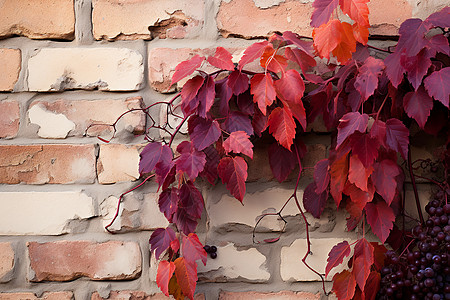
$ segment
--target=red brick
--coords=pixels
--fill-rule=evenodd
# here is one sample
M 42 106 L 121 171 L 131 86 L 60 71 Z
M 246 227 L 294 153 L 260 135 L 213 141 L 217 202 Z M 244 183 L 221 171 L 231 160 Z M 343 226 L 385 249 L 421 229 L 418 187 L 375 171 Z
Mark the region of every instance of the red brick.
M 163 38 L 183 38 L 195 36 L 199 34 L 203 26 L 203 22 L 204 2 L 196 0 L 185 0 L 181 1 L 167 0 L 147 0 L 135 1 L 113 0 L 93 0 L 93 13 L 92 20 L 94 37 L 98 40 L 102 39 L 115 40 L 151 39 L 156 37 Z
M 34 282 L 47 281 L 68 281 L 83 277 L 87 277 L 93 280 L 126 280 L 138 278 L 141 273 L 141 252 L 138 244 L 134 242 L 110 241 L 102 243 L 98 243 L 87 241 L 60 241 L 44 243 L 32 242 L 28 243 L 28 248 L 31 271 L 29 279 Z
M 122 300 L 126 299 L 133 300 L 162 300 L 171 299 L 170 297 L 166 297 L 163 293 L 159 293 L 152 295 L 150 295 L 142 291 L 110 291 L 109 297 L 105 298 L 101 297 L 99 293 L 96 292 L 92 294 L 91 300 Z M 203 294 L 198 294 L 194 296 L 194 300 L 204 300 L 205 298 Z
M 15 255 L 11 243 L 5 242 L 1 243 L 0 244 L 0 282 L 8 282 L 12 277 L 12 275 L 15 263 Z M 1 300 L 1 295 L 0 298 Z
M 18 102 L 14 100 L 0 100 L 0 138 L 12 138 L 16 137 L 19 129 L 20 117 L 20 107 Z
M 122 114 L 129 110 L 144 108 L 142 97 L 133 97 L 128 99 L 86 100 L 73 100 L 61 99 L 54 101 L 36 100 L 30 106 L 28 114 L 31 124 L 37 124 L 40 128 L 38 135 L 45 138 L 64 138 L 67 136 L 83 136 L 86 132 L 88 136 L 102 136 L 109 139 L 113 133 L 113 127 L 109 126 L 115 122 Z M 123 116 L 116 126 L 116 135 L 120 135 L 124 132 L 130 132 L 134 134 L 142 134 L 145 129 L 145 113 L 141 111 L 134 111 Z
M 321 296 L 320 297 L 320 293 L 316 294 L 311 293 L 307 292 L 303 292 L 283 291 L 270 293 L 270 292 L 265 293 L 261 292 L 230 292 L 222 291 L 219 296 L 219 300 L 252 300 L 256 299 L 261 300 L 265 299 L 276 300 L 319 300 Z
M 0 91 L 12 91 L 15 85 L 18 80 L 21 67 L 21 51 L 18 49 L 12 49 L 2 48 L 0 51 L 0 68 L 2 71 L 2 76 L 0 76 Z M 0 22 L 1 24 L 1 20 L 6 19 L 1 17 Z M 1 4 L 0 6 L 0 12 L 1 10 Z M 4 13 L 2 10 L 2 15 Z
M 96 177 L 95 170 L 95 150 L 94 145 L 84 145 L 50 144 L 48 145 L 0 145 L 0 183 L 13 184 L 21 183 L 32 184 L 57 183 L 93 183 Z
M 0 1 L 0 10 L 2 13 L 2 18 L 0 18 L 0 37 L 4 38 L 16 35 L 20 35 L 35 39 L 66 39 L 70 40 L 74 38 L 75 15 L 74 10 L 74 0 L 60 0 L 56 1 L 38 0 L 16 0 L 12 1 Z
M 63 291 L 65 292 L 46 292 L 41 296 L 43 297 L 38 297 L 33 293 L 29 292 L 13 293 L 0 293 L 0 300 L 70 300 L 74 299 L 73 294 L 74 293 L 67 291 Z

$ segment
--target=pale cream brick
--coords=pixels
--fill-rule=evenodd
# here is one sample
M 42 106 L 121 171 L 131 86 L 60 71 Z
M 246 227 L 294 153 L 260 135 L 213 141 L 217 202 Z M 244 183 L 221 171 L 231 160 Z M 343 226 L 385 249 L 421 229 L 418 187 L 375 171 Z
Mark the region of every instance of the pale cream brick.
M 134 145 L 112 144 L 104 144 L 100 146 L 100 151 L 97 166 L 98 179 L 100 184 L 108 184 L 123 181 L 132 181 L 139 178 L 139 148 L 142 146 Z
M 28 276 L 30 281 L 36 282 L 47 281 L 68 281 L 83 277 L 87 277 L 93 280 L 125 280 L 134 279 L 140 276 L 142 264 L 142 255 L 138 244 L 134 242 L 110 241 L 102 243 L 98 243 L 90 241 L 59 241 L 46 243 L 30 242 L 27 244 L 30 263 L 30 268 Z
M 18 80 L 21 67 L 21 51 L 18 49 L 14 49 L 0 48 L 0 68 L 2 71 L 0 78 L 0 91 L 12 91 L 15 85 Z M 2 11 L 2 16 L 4 13 L 1 9 L 1 3 L 0 5 L 0 11 Z M 2 21 L 5 18 L 1 18 Z M 1 20 L 0 22 L 0 28 L 1 26 Z
M 219 300 L 256 300 L 254 299 L 262 300 L 266 299 L 275 300 L 319 300 L 321 296 L 320 297 L 320 293 L 315 294 L 308 292 L 281 291 L 279 292 L 255 292 L 251 291 L 247 292 L 232 292 L 222 291 L 219 296 Z
M 0 225 L 0 235 L 58 235 L 76 230 L 80 231 L 84 229 L 83 223 L 78 228 L 74 222 L 87 219 L 95 216 L 95 211 L 92 198 L 81 192 L 4 192 L 0 193 Z
M 191 38 L 199 34 L 202 28 L 204 20 L 204 1 L 194 0 L 184 0 L 180 1 L 166 0 L 143 0 L 139 1 L 109 0 L 93 0 L 93 13 L 92 18 L 94 39 L 122 40 L 162 38 Z
M 30 58 L 28 64 L 28 77 L 27 82 L 29 91 L 60 91 L 74 89 L 81 89 L 92 90 L 96 88 L 100 90 L 113 91 L 130 91 L 140 89 L 143 82 L 143 56 L 134 50 L 123 48 L 43 48 Z
M 131 97 L 133 98 L 109 100 L 71 100 L 61 99 L 54 101 L 37 100 L 31 103 L 28 113 L 30 124 L 35 124 L 40 127 L 38 133 L 39 137 L 48 138 L 64 138 L 68 136 L 82 136 L 86 134 L 89 136 L 100 136 L 106 138 L 112 137 L 113 131 L 113 127 L 109 126 L 115 122 L 122 114 L 132 109 L 140 109 L 144 108 L 142 97 Z M 142 111 L 134 111 L 124 115 L 116 125 L 116 131 L 115 135 L 118 136 L 126 132 L 137 134 L 143 133 L 145 129 L 145 113 Z
M 7 100 L 0 100 L 0 138 L 12 138 L 16 137 L 19 129 L 20 119 L 20 108 L 19 103 L 15 100 L 11 100 L 5 99 Z
M 0 1 L 0 9 L 2 16 L 0 19 L 0 38 L 9 37 L 15 35 L 20 35 L 35 39 L 66 39 L 70 40 L 74 38 L 75 17 L 74 6 L 74 0 L 60 0 L 56 1 L 36 0 L 16 0 L 12 1 Z
M 142 196 L 140 194 L 130 193 L 123 198 L 121 203 L 118 216 L 114 223 L 108 229 L 113 232 L 124 232 L 142 230 L 153 230 L 157 228 L 163 228 L 169 225 L 168 221 L 160 211 L 158 204 L 158 193 L 149 193 Z M 103 227 L 107 226 L 111 221 L 117 210 L 118 198 L 113 196 L 110 196 L 101 203 L 101 208 L 103 223 Z
M 15 264 L 15 254 L 11 243 L 7 242 L 3 242 L 1 243 L 0 244 L 0 283 L 2 283 L 10 281 L 13 277 L 13 272 Z M 1 300 L 1 295 L 0 298 Z
M 302 261 L 302 259 L 307 252 L 307 243 L 306 239 L 296 239 L 290 246 L 282 247 L 281 252 L 281 260 L 280 271 L 282 279 L 289 282 L 298 281 L 320 281 L 320 277 L 306 267 Z M 311 252 L 306 261 L 309 265 L 319 273 L 324 274 L 327 262 L 328 254 L 333 247 L 345 239 L 339 238 L 324 238 L 322 239 L 310 239 L 311 243 Z M 335 273 L 342 271 L 347 266 L 346 262 L 348 258 L 341 265 L 333 269 L 325 280 L 331 280 Z
M 224 246 L 218 246 L 217 254 L 218 254 L 216 259 L 208 259 L 206 266 L 199 262 L 198 266 L 199 280 L 208 281 L 239 281 L 262 282 L 267 282 L 271 276 L 266 265 L 266 257 L 255 248 L 240 251 L 233 244 L 229 243 Z
M 44 292 L 41 297 L 37 297 L 34 293 L 29 292 L 9 293 L 0 293 L 0 300 L 72 300 L 73 298 L 73 292 L 68 291 L 64 291 L 62 292 Z

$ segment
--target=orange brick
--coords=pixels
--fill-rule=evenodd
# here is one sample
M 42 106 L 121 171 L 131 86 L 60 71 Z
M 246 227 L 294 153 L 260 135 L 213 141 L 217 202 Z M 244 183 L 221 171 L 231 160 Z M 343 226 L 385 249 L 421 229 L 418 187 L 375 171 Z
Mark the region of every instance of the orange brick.
M 19 129 L 20 117 L 20 110 L 19 103 L 14 100 L 0 100 L 0 138 L 12 138 L 16 137 Z
M 21 51 L 18 49 L 12 49 L 2 48 L 0 51 L 0 69 L 2 70 L 2 74 L 0 77 L 0 91 L 12 91 L 15 85 L 18 80 L 21 67 Z M 0 22 L 5 18 L 1 18 Z M 1 12 L 1 6 L 0 9 Z
M 33 293 L 26 292 L 18 293 L 0 293 L 0 300 L 72 300 L 73 298 L 73 293 L 68 291 L 63 291 L 65 292 L 46 292 L 41 296 L 43 297 L 38 297 Z
M 3 282 L 7 282 L 12 279 L 12 275 L 15 263 L 15 255 L 11 243 L 5 242 L 1 243 L 0 244 L 0 283 Z M 1 295 L 0 298 L 1 300 Z

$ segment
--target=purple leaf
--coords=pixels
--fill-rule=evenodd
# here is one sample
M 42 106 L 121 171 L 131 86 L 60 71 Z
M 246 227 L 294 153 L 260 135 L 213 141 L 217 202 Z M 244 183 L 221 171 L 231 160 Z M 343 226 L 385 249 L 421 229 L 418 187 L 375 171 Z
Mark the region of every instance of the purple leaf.
M 176 211 L 178 207 L 178 203 L 179 199 L 178 189 L 174 188 L 164 190 L 160 193 L 158 203 L 160 211 L 165 215 L 166 219 L 170 222 L 172 222 L 173 215 Z
M 238 111 L 233 111 L 226 117 L 225 121 L 222 125 L 222 126 L 226 132 L 231 133 L 237 131 L 243 131 L 247 133 L 250 137 L 254 133 L 251 121 L 248 115 Z
M 206 118 L 208 113 L 212 106 L 214 102 L 215 96 L 215 86 L 214 79 L 210 76 L 208 76 L 205 81 L 203 85 L 200 89 L 197 96 L 199 101 L 198 110 L 198 115 L 203 118 Z
M 155 167 L 158 162 L 162 162 L 166 165 L 170 163 L 173 157 L 172 154 L 172 150 L 168 146 L 163 144 L 159 142 L 153 142 L 146 145 L 143 150 L 140 154 L 139 171 L 140 174 L 149 173 L 153 171 Z
M 339 0 L 317 0 L 313 2 L 314 11 L 311 17 L 311 21 L 310 25 L 317 28 L 318 27 L 323 24 L 327 23 L 332 13 L 337 7 L 339 3 Z
M 405 111 L 408 115 L 410 117 L 416 120 L 419 126 L 423 129 L 430 114 L 430 112 L 433 106 L 433 100 L 428 94 L 422 86 L 416 91 L 408 92 L 403 99 L 403 103 Z
M 294 153 L 281 146 L 277 143 L 274 143 L 269 147 L 268 152 L 269 162 L 272 172 L 274 176 L 280 183 L 284 181 L 292 171 L 298 164 L 296 156 Z
M 429 95 L 433 97 L 444 105 L 449 108 L 450 84 L 450 67 L 446 67 L 437 72 L 434 72 L 429 76 L 425 78 L 424 83 L 426 89 Z
M 303 205 L 306 211 L 312 214 L 316 218 L 320 218 L 321 215 L 326 205 L 327 200 L 329 194 L 327 189 L 318 194 L 316 191 L 317 187 L 315 182 L 308 185 L 304 191 L 303 196 Z
M 386 143 L 390 149 L 400 153 L 404 160 L 407 158 L 409 141 L 409 131 L 401 121 L 397 119 L 393 118 L 386 121 Z
M 211 145 L 218 140 L 221 134 L 220 126 L 217 121 L 213 120 L 208 120 L 201 118 L 196 118 L 188 123 L 189 127 L 189 132 L 191 132 L 190 137 L 195 148 L 200 151 L 206 148 Z
M 160 255 L 169 247 L 171 242 L 176 239 L 176 236 L 174 231 L 170 228 L 157 228 L 152 234 L 150 238 L 149 242 L 151 246 L 151 251 L 153 252 L 154 250 L 156 259 L 159 259 Z
M 338 126 L 337 145 L 338 148 L 346 138 L 356 131 L 365 132 L 368 122 L 368 114 L 361 114 L 358 112 L 351 112 L 346 114 L 339 120 L 340 122 Z
M 203 171 L 206 160 L 206 155 L 202 152 L 198 151 L 192 147 L 191 151 L 187 151 L 183 152 L 179 158 L 175 161 L 176 167 L 177 172 L 184 172 L 188 176 L 190 180 L 195 180 L 200 172 Z

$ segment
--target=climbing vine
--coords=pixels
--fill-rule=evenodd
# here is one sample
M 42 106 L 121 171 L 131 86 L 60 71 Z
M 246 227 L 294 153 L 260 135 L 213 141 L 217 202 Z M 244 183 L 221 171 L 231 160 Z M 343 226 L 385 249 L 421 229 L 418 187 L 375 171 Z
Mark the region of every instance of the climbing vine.
M 197 280 L 197 260 L 206 265 L 208 251 L 213 258 L 215 250 L 201 243 L 195 231 L 204 209 L 204 200 L 195 183 L 199 177 L 214 185 L 221 181 L 237 200 L 243 203 L 246 190 L 248 161 L 252 159 L 255 141 L 262 138 L 269 141 L 268 157 L 273 176 L 280 182 L 284 182 L 295 168 L 299 170 L 293 195 L 285 202 L 294 201 L 306 226 L 308 252 L 300 259 L 323 280 L 348 257 L 348 268 L 334 275 L 332 289 L 339 299 L 368 299 L 398 297 L 402 299 L 432 299 L 448 295 L 449 208 L 448 204 L 450 155 L 449 142 L 450 49 L 449 45 L 450 7 L 429 16 L 426 20 L 408 19 L 400 26 L 398 44 L 387 49 L 381 49 L 368 45 L 369 29 L 367 0 L 315 0 L 312 18 L 313 40 L 288 31 L 270 36 L 267 40 L 254 43 L 245 50 L 238 63 L 233 63 L 232 56 L 224 47 L 218 47 L 213 55 L 206 57 L 196 55 L 178 65 L 172 78 L 171 86 L 189 78 L 178 93 L 169 101 L 155 103 L 143 109 L 151 121 L 149 128 L 163 130 L 171 137 L 167 140 L 153 140 L 147 131 L 146 137 L 149 142 L 142 151 L 139 169 L 143 181 L 135 188 L 154 178 L 160 190 L 158 205 L 171 225 L 154 231 L 150 238 L 151 250 L 158 260 L 164 255 L 157 269 L 157 283 L 163 293 L 179 299 L 193 299 Z M 315 270 L 308 265 L 310 246 L 308 224 L 302 207 L 316 218 L 320 218 L 330 196 L 337 208 L 348 212 L 347 225 L 348 231 L 360 226 L 362 234 L 352 243 L 344 241 L 334 246 L 328 255 L 326 270 Z M 308 127 L 319 115 L 332 135 L 329 157 L 318 162 L 314 168 L 314 180 L 306 187 L 302 200 L 297 197 L 298 183 L 303 171 L 301 161 L 307 150 L 302 139 Z M 410 129 L 415 127 L 431 135 L 443 135 L 447 141 L 438 161 L 412 162 L 410 147 Z M 426 208 L 432 218 L 425 221 L 420 207 L 414 173 L 418 163 L 425 168 L 440 169 L 440 179 L 430 179 L 438 188 L 438 197 Z M 419 219 L 414 232 L 404 226 L 399 227 L 394 224 L 397 216 L 405 218 L 405 204 L 404 181 L 408 176 L 413 183 Z M 155 122 L 148 111 L 155 106 L 165 106 L 167 114 L 180 120 L 176 128 Z M 173 150 L 173 141 L 187 123 L 188 137 Z M 369 226 L 381 243 L 369 242 L 365 236 L 365 226 Z M 433 262 L 445 273 L 440 278 L 426 268 L 433 268 Z M 216 70 L 208 73 L 199 69 L 205 63 Z M 354 22 L 343 22 L 337 16 L 345 14 Z M 248 67 L 257 60 L 260 72 Z M 417 272 L 410 268 L 418 260 Z M 277 242 L 277 237 L 263 242 Z M 423 266 L 424 276 L 417 275 Z M 284 207 L 274 215 L 281 216 Z M 400 252 L 387 251 L 387 246 Z M 174 113 L 178 107 L 183 114 Z M 428 253 L 435 253 L 429 261 Z M 418 286 L 420 291 L 408 287 Z

